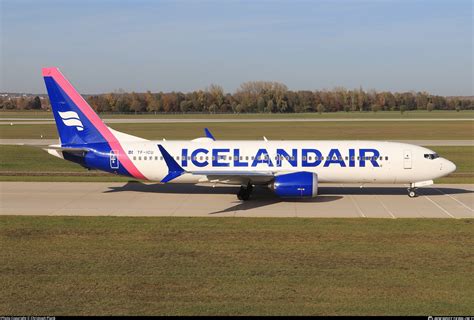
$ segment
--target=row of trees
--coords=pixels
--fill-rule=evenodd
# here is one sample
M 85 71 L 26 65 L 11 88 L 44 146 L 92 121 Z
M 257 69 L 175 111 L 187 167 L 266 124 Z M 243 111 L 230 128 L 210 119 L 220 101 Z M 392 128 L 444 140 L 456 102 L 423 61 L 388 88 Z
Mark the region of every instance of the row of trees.
M 8 98 L 9 97 L 0 96 L 0 108 L 7 110 L 40 110 L 49 107 L 49 103 L 43 104 L 39 96 L 32 97 Z
M 210 85 L 207 89 L 185 93 L 180 92 L 154 93 L 148 91 L 144 93 L 131 93 L 119 92 L 87 96 L 87 100 L 94 109 L 99 112 L 116 112 L 127 113 L 158 112 L 163 113 L 174 112 L 195 112 L 216 113 L 220 112 L 243 113 L 278 113 L 311 112 L 364 111 L 375 111 L 386 110 L 403 112 L 409 110 L 453 110 L 474 109 L 474 99 L 468 98 L 450 98 L 434 95 L 424 92 L 406 92 L 402 93 L 380 92 L 373 90 L 365 91 L 361 89 L 349 90 L 339 87 L 332 90 L 298 91 L 288 90 L 286 85 L 276 82 L 244 82 L 234 94 L 225 93 L 220 85 Z M 49 103 L 47 99 L 43 99 L 38 107 L 39 97 L 15 99 L 0 99 L 0 106 L 4 109 L 49 109 Z

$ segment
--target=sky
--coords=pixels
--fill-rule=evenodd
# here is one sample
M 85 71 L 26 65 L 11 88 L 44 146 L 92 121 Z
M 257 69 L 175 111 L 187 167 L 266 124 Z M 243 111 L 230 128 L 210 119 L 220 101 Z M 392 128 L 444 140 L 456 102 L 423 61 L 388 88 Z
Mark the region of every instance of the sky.
M 330 89 L 340 86 L 350 89 L 358 88 L 397 91 L 424 91 L 440 95 L 474 95 L 473 84 L 473 0 L 410 0 L 402 1 L 380 0 L 274 1 L 188 0 L 161 1 L 127 0 L 55 0 L 0 0 L 0 92 L 46 93 L 40 68 L 57 66 L 81 93 L 88 94 L 111 92 L 120 89 L 139 92 L 178 91 L 188 92 L 205 88 L 211 84 L 219 84 L 228 92 L 234 92 L 242 82 L 262 80 L 283 82 L 292 90 Z

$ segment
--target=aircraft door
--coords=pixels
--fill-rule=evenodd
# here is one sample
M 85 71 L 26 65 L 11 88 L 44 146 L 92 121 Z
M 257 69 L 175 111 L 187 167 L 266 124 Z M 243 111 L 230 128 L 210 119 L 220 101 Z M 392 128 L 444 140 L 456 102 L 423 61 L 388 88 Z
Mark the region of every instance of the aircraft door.
M 405 150 L 404 153 L 403 157 L 403 161 L 404 169 L 411 169 L 412 167 L 412 158 L 411 151 L 409 150 Z
M 119 169 L 118 151 L 116 150 L 111 150 L 110 155 L 110 168 L 113 169 Z

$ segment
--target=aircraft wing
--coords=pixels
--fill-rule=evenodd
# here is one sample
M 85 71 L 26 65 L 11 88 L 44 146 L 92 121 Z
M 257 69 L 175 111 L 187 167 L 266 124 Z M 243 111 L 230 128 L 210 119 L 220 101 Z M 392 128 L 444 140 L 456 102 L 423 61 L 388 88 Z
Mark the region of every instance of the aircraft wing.
M 168 175 L 163 178 L 161 182 L 168 182 L 184 174 L 189 174 L 206 176 L 209 182 L 232 184 L 246 184 L 250 183 L 255 184 L 266 184 L 272 181 L 274 177 L 274 173 L 269 171 L 241 171 L 243 170 L 235 171 L 187 171 L 182 168 L 164 148 L 162 145 L 158 145 L 161 152 L 168 167 Z
M 202 175 L 206 176 L 209 182 L 229 184 L 243 184 L 245 185 L 249 183 L 256 184 L 268 184 L 273 180 L 274 176 L 274 172 L 265 172 L 243 171 L 230 171 L 226 172 L 218 171 L 196 171 L 192 172 L 188 172 L 194 175 Z

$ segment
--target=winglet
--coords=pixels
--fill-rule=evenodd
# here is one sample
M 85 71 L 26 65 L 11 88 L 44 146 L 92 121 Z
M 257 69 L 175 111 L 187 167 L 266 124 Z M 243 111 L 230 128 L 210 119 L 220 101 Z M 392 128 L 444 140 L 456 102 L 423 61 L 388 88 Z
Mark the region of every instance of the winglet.
M 166 163 L 168 167 L 169 172 L 168 173 L 161 181 L 161 182 L 165 183 L 170 181 L 180 176 L 185 173 L 185 171 L 173 158 L 164 148 L 162 145 L 158 145 L 158 147 L 163 156 Z
M 208 128 L 205 128 L 204 130 L 207 138 L 209 138 L 215 141 L 215 139 L 213 135 L 211 133 Z

